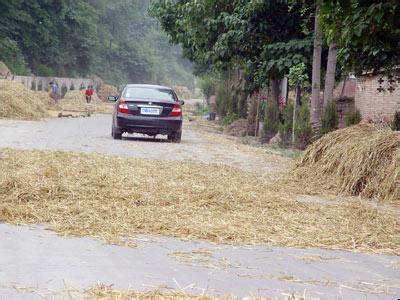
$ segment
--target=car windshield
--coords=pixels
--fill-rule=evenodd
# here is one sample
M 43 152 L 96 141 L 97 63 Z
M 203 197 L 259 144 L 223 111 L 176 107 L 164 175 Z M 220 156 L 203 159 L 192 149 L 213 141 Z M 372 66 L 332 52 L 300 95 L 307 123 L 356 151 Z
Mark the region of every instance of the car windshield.
M 175 95 L 174 95 L 173 91 L 169 89 L 157 88 L 135 87 L 127 87 L 124 93 L 123 97 L 126 99 L 144 99 L 165 100 L 169 100 L 176 101 Z

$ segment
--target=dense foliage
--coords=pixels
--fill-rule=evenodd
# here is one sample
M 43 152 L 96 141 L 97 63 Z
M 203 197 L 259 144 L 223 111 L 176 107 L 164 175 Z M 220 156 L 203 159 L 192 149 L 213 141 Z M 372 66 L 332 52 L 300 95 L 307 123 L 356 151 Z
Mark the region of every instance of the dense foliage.
M 354 107 L 345 117 L 345 124 L 347 127 L 360 123 L 362 119 L 361 113 L 360 113 L 359 109 L 355 108 Z
M 335 102 L 334 103 L 333 101 L 328 103 L 323 112 L 321 116 L 321 126 L 319 130 L 321 135 L 323 135 L 329 132 L 336 130 L 338 127 L 339 119 L 339 115 L 338 115 Z
M 337 40 L 339 47 L 338 58 L 347 71 L 353 71 L 360 73 L 367 71 L 371 71 L 400 72 L 399 66 L 400 58 L 400 2 L 397 0 L 387 0 L 383 1 L 369 0 L 327 0 L 322 2 L 321 9 L 321 14 L 324 32 L 328 39 L 333 40 Z
M 87 76 L 91 74 L 98 75 L 107 81 L 115 83 L 134 82 L 151 82 L 171 84 L 184 84 L 192 87 L 191 64 L 181 58 L 181 51 L 179 47 L 172 47 L 168 42 L 168 38 L 159 28 L 158 23 L 147 15 L 149 0 L 136 1 L 132 0 L 50 0 L 43 1 L 17 0 L 12 1 L 0 0 L 0 57 L 16 74 L 31 73 L 46 76 Z
M 310 65 L 311 41 L 304 33 L 302 27 L 303 21 L 300 10 L 300 6 L 295 4 L 292 10 L 285 1 L 276 0 L 260 1 L 246 1 L 242 0 L 224 1 L 206 0 L 202 1 L 184 0 L 175 1 L 169 0 L 162 0 L 152 5 L 152 13 L 160 22 L 162 27 L 170 36 L 173 43 L 182 45 L 185 56 L 197 64 L 197 69 L 199 73 L 206 71 L 212 67 L 223 71 L 229 69 L 240 69 L 245 71 L 247 83 L 252 91 L 267 85 L 270 79 L 279 78 L 288 72 L 290 67 L 302 62 Z
M 297 108 L 296 113 L 296 122 L 294 127 L 294 131 L 295 139 L 294 144 L 292 144 L 293 120 L 293 111 L 294 101 L 287 104 L 283 110 L 282 117 L 283 121 L 279 125 L 279 130 L 281 141 L 282 146 L 293 146 L 299 149 L 304 149 L 309 144 L 311 140 L 312 130 L 310 123 L 310 113 L 308 104 L 304 103 Z

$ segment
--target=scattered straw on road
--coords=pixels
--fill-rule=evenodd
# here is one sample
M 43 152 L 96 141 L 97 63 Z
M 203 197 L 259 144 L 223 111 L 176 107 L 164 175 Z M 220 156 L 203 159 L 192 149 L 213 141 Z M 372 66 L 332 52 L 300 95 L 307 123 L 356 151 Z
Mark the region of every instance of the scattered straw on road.
M 330 248 L 400 254 L 400 227 L 395 215 L 384 213 L 361 202 L 332 205 L 320 205 L 313 203 L 301 203 L 294 200 L 294 196 L 285 191 L 285 187 L 275 186 L 252 174 L 223 165 L 173 161 L 163 161 L 46 151 L 30 151 L 3 149 L 0 153 L 0 221 L 15 224 L 48 224 L 50 229 L 64 236 L 92 236 L 111 243 L 130 244 L 133 234 L 158 234 L 186 239 L 202 239 L 220 243 L 235 244 L 269 244 L 281 246 Z
M 182 300 L 186 299 L 199 300 L 203 300 L 214 299 L 207 296 L 193 296 L 188 294 L 183 291 L 174 291 L 170 289 L 161 289 L 150 291 L 142 292 L 138 292 L 130 289 L 126 290 L 115 290 L 110 286 L 102 284 L 99 284 L 94 287 L 88 289 L 84 292 L 86 296 L 91 299 L 111 299 L 115 300 L 124 299 L 141 299 L 172 300 Z M 225 299 L 230 299 L 228 298 L 222 298 Z

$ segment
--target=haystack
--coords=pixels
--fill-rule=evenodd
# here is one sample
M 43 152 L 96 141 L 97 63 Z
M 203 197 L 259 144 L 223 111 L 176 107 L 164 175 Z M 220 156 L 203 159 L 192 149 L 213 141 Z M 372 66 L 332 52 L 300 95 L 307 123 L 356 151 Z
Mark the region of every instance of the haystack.
M 17 82 L 5 80 L 0 80 L 0 118 L 8 118 L 26 120 L 35 120 L 43 118 L 48 117 L 44 101 L 40 95 L 28 89 L 23 85 Z
M 186 100 L 191 98 L 192 92 L 185 86 L 173 86 L 173 88 L 175 92 L 179 98 L 179 99 Z
M 75 110 L 84 111 L 89 110 L 93 112 L 100 113 L 112 113 L 112 105 L 108 103 L 104 103 L 97 95 L 95 92 L 93 96 L 90 104 L 86 104 L 85 94 L 85 90 L 75 90 L 73 91 L 68 91 L 63 99 L 60 100 L 60 104 L 63 110 Z
M 4 62 L 0 61 L 0 78 L 4 78 L 10 75 L 11 73 L 11 72 L 7 66 Z
M 246 119 L 239 119 L 228 125 L 224 130 L 224 134 L 225 134 L 238 137 L 243 137 L 247 135 L 248 129 L 248 123 Z
M 400 133 L 389 130 L 379 130 L 369 124 L 362 124 L 335 131 L 324 136 L 307 148 L 303 156 L 297 165 L 295 171 L 298 179 L 310 187 L 329 189 L 341 194 L 360 195 L 367 198 L 400 202 Z
M 107 97 L 110 96 L 114 96 L 118 95 L 118 93 L 117 88 L 111 85 L 105 84 L 103 84 L 100 89 L 98 93 L 98 96 L 101 100 L 105 102 L 108 101 Z

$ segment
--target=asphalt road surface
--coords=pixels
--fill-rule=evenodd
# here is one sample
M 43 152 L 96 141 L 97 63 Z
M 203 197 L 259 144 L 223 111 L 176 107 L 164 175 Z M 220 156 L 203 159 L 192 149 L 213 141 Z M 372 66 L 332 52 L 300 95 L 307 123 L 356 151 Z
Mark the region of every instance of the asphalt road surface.
M 400 257 L 318 249 L 299 249 L 262 246 L 235 246 L 219 245 L 201 241 L 185 241 L 157 236 L 137 236 L 137 248 L 107 245 L 91 238 L 62 238 L 42 227 L 21 227 L 0 223 L 0 299 L 39 299 L 43 298 L 60 299 L 83 296 L 79 292 L 100 282 L 121 289 L 151 290 L 160 287 L 166 287 L 194 294 L 249 296 L 263 296 L 280 299 L 286 299 L 293 294 L 310 299 L 397 299 L 400 295 Z M 26 149 L 51 149 L 100 153 L 116 155 L 164 159 L 187 159 L 205 162 L 214 162 L 227 164 L 250 171 L 267 172 L 278 172 L 279 166 L 274 161 L 266 162 L 259 157 L 235 147 L 213 142 L 188 126 L 184 128 L 182 144 L 171 144 L 162 139 L 146 139 L 135 136 L 127 136 L 123 141 L 115 141 L 110 137 L 111 116 L 99 115 L 89 118 L 55 119 L 37 122 L 29 122 L 0 120 L 0 148 L 8 147 Z

